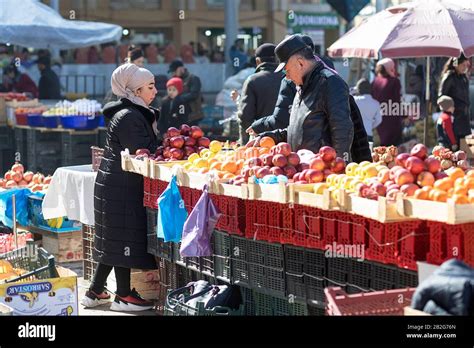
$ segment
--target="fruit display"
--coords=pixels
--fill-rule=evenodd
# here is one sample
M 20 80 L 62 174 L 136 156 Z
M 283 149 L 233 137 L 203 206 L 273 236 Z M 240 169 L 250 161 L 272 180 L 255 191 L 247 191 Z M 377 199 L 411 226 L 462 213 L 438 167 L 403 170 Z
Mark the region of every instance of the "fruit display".
M 198 126 L 189 126 L 185 124 L 178 129 L 174 127 L 169 128 L 163 139 L 163 144 L 156 149 L 155 153 L 150 153 L 149 149 L 138 149 L 135 154 L 137 159 L 142 159 L 147 158 L 158 162 L 165 161 L 177 161 L 188 160 L 190 156 L 198 154 L 204 150 L 208 150 L 211 145 L 211 141 L 206 137 L 204 137 L 203 131 Z
M 30 171 L 24 171 L 24 166 L 20 163 L 17 162 L 12 166 L 10 170 L 6 172 L 3 178 L 0 178 L 0 189 L 8 189 L 20 187 L 25 187 L 30 188 L 32 192 L 41 191 L 47 190 L 51 181 L 52 177 L 50 176 L 45 177 L 42 173 L 34 173 Z
M 18 248 L 23 248 L 26 244 L 28 239 L 32 239 L 33 235 L 29 232 L 24 232 L 26 233 L 18 233 L 17 238 L 17 240 L 15 240 L 15 235 L 13 234 L 1 234 L 0 232 L 0 254 L 6 253 L 16 249 L 15 248 L 16 243 L 18 243 Z
M 377 200 L 380 195 L 391 200 L 395 200 L 398 194 L 408 197 L 444 202 L 451 200 L 457 204 L 464 204 L 474 200 L 474 181 L 470 180 L 474 175 L 474 171 L 465 172 L 468 168 L 465 152 L 459 151 L 455 153 L 440 147 L 435 147 L 432 155 L 428 156 L 428 148 L 422 144 L 416 144 L 409 153 L 403 153 L 397 154 L 392 165 L 392 153 L 386 148 L 376 148 L 372 158 L 381 160 L 376 163 L 363 162 L 359 164 L 351 163 L 346 166 L 346 175 L 332 176 L 328 177 L 327 182 L 329 187 L 341 188 L 365 198 Z M 444 162 L 445 166 L 443 168 L 443 160 L 450 163 Z M 387 154 L 391 155 L 387 159 Z M 381 158 L 385 155 L 385 160 Z
M 99 115 L 103 106 L 95 100 L 84 99 L 80 99 L 73 102 L 67 100 L 59 101 L 55 106 L 44 112 L 43 111 L 43 116 L 88 116 Z
M 43 105 L 40 105 L 36 107 L 19 107 L 15 109 L 15 113 L 16 115 L 21 114 L 44 114 L 48 109 L 48 107 Z
M 389 147 L 382 146 L 378 146 L 380 147 L 376 147 L 373 149 L 372 156 L 373 162 L 380 164 L 385 165 L 390 168 L 394 166 L 395 166 L 395 159 L 398 155 L 398 151 L 397 147 L 393 146 L 387 146 Z
M 214 141 L 210 143 L 210 148 L 202 151 L 198 154 L 192 154 L 184 166 L 187 171 L 203 173 L 212 173 L 218 178 L 230 180 L 231 184 L 240 185 L 244 183 L 248 183 L 250 179 L 256 183 L 273 184 L 282 182 L 287 183 L 307 184 L 323 182 L 329 174 L 344 172 L 345 162 L 340 158 L 336 157 L 336 153 L 333 148 L 325 146 L 316 154 L 306 150 L 297 153 L 293 152 L 290 145 L 284 142 L 277 144 L 269 137 L 263 137 L 256 146 L 234 147 Z
M 432 156 L 441 162 L 441 167 L 444 171 L 452 167 L 458 167 L 464 170 L 467 170 L 469 166 L 467 159 L 467 154 L 463 151 L 458 151 L 454 152 L 442 146 L 435 146 L 432 152 Z
M 9 93 L 0 93 L 0 98 L 4 98 L 7 101 L 17 100 L 18 101 L 26 101 L 30 99 L 23 93 L 7 92 Z

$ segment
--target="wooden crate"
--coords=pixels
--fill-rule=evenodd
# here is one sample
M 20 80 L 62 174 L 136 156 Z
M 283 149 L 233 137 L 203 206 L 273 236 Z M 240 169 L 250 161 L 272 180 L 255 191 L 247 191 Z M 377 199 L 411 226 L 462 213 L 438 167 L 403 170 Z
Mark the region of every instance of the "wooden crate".
M 341 189 L 337 191 L 337 199 L 333 196 L 330 190 L 324 190 L 323 194 L 316 194 L 313 192 L 314 184 L 289 184 L 289 201 L 295 204 L 314 207 L 319 209 L 330 210 L 344 210 L 345 204 L 346 195 L 345 191 Z
M 138 160 L 134 158 L 134 156 L 123 154 L 122 153 L 121 159 L 122 165 L 122 169 L 125 171 L 134 173 L 142 175 L 148 177 L 149 175 L 149 163 L 150 161 L 148 159 Z
M 421 200 L 399 196 L 397 199 L 397 210 L 400 215 L 408 217 L 417 218 L 425 220 L 441 222 L 449 224 L 458 224 L 474 222 L 474 204 L 455 204 L 452 202 L 438 202 L 426 200 Z
M 157 179 L 169 182 L 174 173 L 177 173 L 178 182 L 179 181 L 184 172 L 184 170 L 173 169 L 174 166 L 180 166 L 186 163 L 186 161 L 161 162 L 154 161 L 149 161 L 149 171 L 147 176 L 153 179 Z
M 357 196 L 353 194 L 347 196 L 345 211 L 381 222 L 391 222 L 406 221 L 415 218 L 415 216 L 402 215 L 397 208 L 397 203 L 387 200 L 386 197 L 379 197 L 378 200 L 373 200 Z
M 131 287 L 136 289 L 137 292 L 144 298 L 148 300 L 155 300 L 159 298 L 161 286 L 160 271 L 158 270 L 151 270 L 145 271 L 132 269 L 131 274 Z
M 248 193 L 248 199 L 254 200 L 258 200 L 274 202 L 281 203 L 289 203 L 289 192 L 288 185 L 284 183 L 272 184 L 257 184 L 250 178 L 247 185 Z
M 244 199 L 248 199 L 249 194 L 248 191 L 248 187 L 245 183 L 240 186 L 234 185 L 227 183 L 228 182 L 223 180 L 221 181 L 213 181 L 210 186 L 210 191 L 208 192 L 215 194 Z
M 47 232 L 45 231 L 42 235 L 42 244 L 45 249 L 50 253 L 54 255 L 56 262 L 70 262 L 83 260 L 82 233 L 81 231 L 67 232 L 59 233 Z

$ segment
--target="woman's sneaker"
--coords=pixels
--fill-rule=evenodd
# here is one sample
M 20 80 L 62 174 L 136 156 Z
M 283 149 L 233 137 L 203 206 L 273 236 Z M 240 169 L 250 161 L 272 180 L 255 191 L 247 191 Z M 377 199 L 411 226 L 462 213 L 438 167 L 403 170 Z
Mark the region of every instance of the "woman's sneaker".
M 135 289 L 133 289 L 128 296 L 124 297 L 117 295 L 110 308 L 113 311 L 143 311 L 151 309 L 154 307 L 154 303 L 146 300 L 141 297 Z
M 105 291 L 101 292 L 103 293 L 98 294 L 91 290 L 88 290 L 82 300 L 81 299 L 81 304 L 86 308 L 91 308 L 99 306 L 110 302 L 111 297 L 110 294 Z

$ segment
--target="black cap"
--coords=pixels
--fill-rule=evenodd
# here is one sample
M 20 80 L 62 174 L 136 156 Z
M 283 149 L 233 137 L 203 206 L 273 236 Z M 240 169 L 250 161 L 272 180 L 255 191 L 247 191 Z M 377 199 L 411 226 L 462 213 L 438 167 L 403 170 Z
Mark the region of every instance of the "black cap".
M 50 66 L 51 64 L 51 60 L 49 56 L 42 56 L 38 58 L 36 62 L 38 64 L 42 64 L 46 66 Z
M 314 51 L 314 43 L 310 36 L 306 35 L 301 35 L 302 40 Z
M 179 67 L 183 67 L 184 65 L 182 61 L 178 60 L 175 60 L 170 63 L 168 73 L 172 73 L 176 71 Z
M 268 43 L 264 43 L 257 48 L 255 52 L 255 57 L 264 58 L 275 58 L 275 50 L 276 46 L 274 44 Z
M 282 70 L 292 55 L 305 48 L 309 46 L 302 40 L 301 35 L 294 35 L 290 36 L 279 43 L 275 49 L 275 53 L 278 58 L 280 62 L 279 66 L 276 68 L 275 72 L 278 72 Z

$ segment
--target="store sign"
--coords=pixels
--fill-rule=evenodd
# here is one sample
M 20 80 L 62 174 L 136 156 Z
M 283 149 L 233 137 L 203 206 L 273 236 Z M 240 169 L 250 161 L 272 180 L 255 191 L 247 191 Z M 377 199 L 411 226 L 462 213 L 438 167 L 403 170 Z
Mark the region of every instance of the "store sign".
M 304 28 L 333 28 L 339 26 L 339 21 L 337 15 L 331 13 L 323 14 L 309 13 L 305 13 L 289 11 L 287 19 L 288 28 L 293 30 L 293 32 L 297 32 Z

